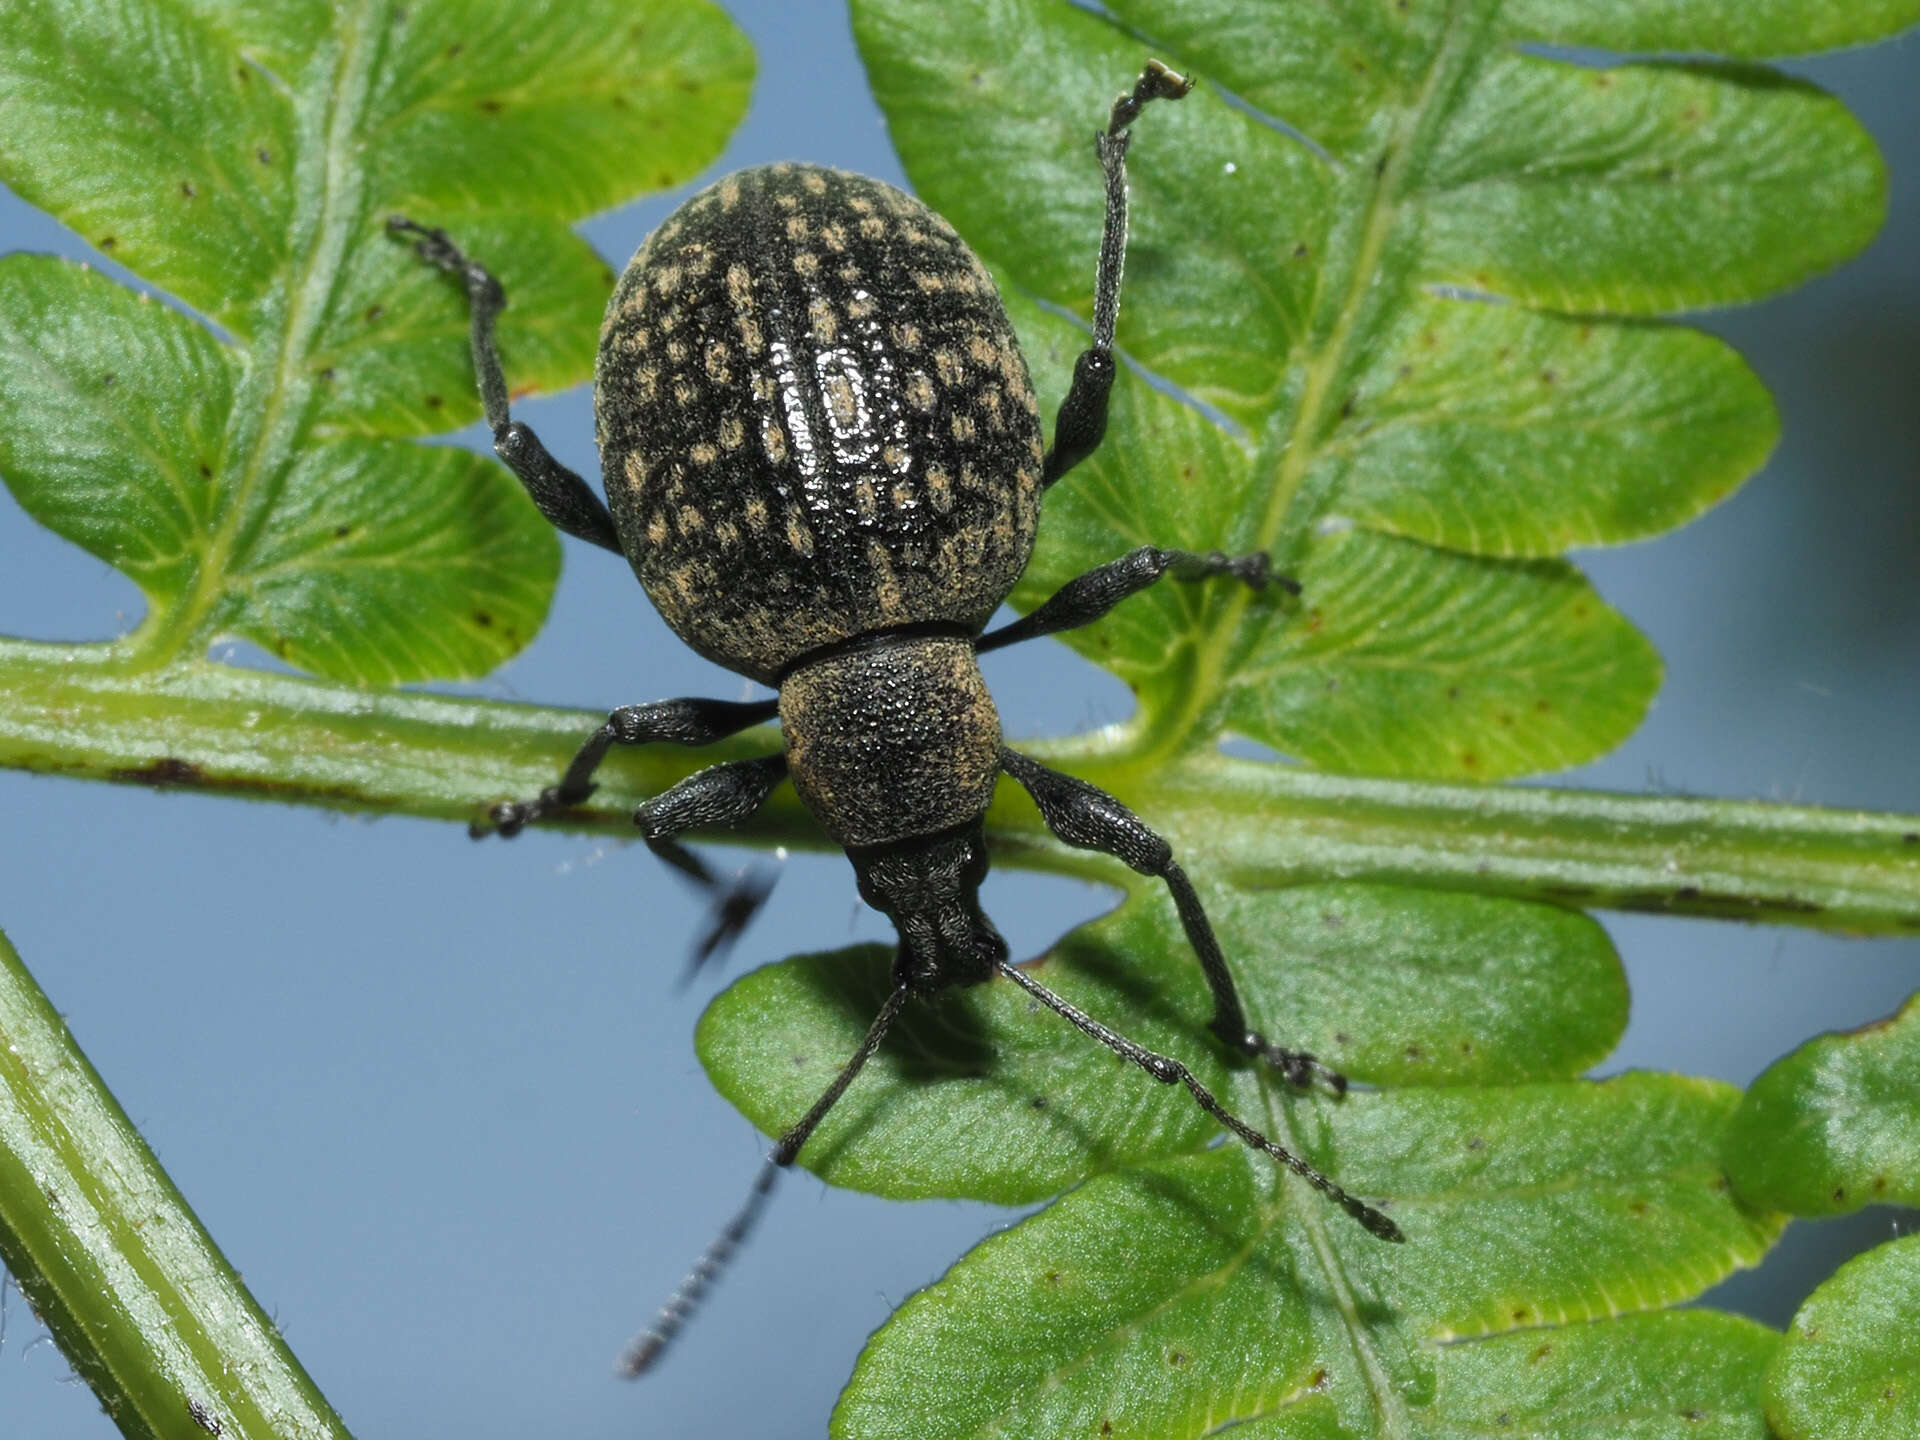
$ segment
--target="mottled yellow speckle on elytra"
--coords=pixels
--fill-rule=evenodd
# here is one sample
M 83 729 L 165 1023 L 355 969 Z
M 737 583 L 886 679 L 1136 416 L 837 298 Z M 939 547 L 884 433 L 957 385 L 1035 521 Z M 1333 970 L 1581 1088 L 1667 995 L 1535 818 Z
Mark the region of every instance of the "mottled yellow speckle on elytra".
M 703 529 L 705 525 L 705 519 L 700 510 L 690 504 L 680 507 L 678 514 L 679 528 L 683 534 L 691 535 Z
M 754 398 L 758 401 L 764 403 L 770 400 L 773 394 L 773 379 L 763 372 L 755 372 L 752 377 L 751 385 Z
M 647 539 L 656 546 L 664 543 L 668 537 L 669 531 L 667 522 L 663 513 L 656 510 L 649 517 L 646 529 Z
M 751 274 L 745 265 L 735 262 L 729 266 L 726 275 L 726 283 L 729 300 L 737 312 L 751 312 L 753 305 Z
M 896 345 L 903 350 L 916 351 L 920 349 L 923 342 L 922 333 L 918 327 L 910 322 L 895 323 L 891 328 L 891 335 Z
M 688 274 L 697 278 L 705 273 L 713 264 L 713 257 L 705 243 L 694 242 L 680 248 L 681 264 Z
M 857 266 L 850 262 L 840 266 L 836 272 L 837 278 L 847 287 L 856 286 L 864 282 L 864 275 Z
M 740 538 L 738 528 L 732 523 L 727 520 L 716 523 L 714 532 L 717 538 L 722 545 L 729 548 L 737 544 Z
M 690 408 L 694 403 L 697 397 L 697 392 L 694 386 L 684 379 L 676 379 L 674 383 L 674 396 L 677 404 L 684 408 Z
M 856 320 L 864 320 L 874 313 L 876 306 L 871 297 L 863 291 L 855 294 L 847 303 L 846 307 L 849 318 Z
M 629 317 L 639 317 L 647 308 L 647 291 L 644 285 L 637 285 L 629 293 L 620 306 L 620 314 Z
M 719 442 L 724 449 L 731 451 L 740 448 L 744 441 L 744 427 L 738 416 L 728 416 L 721 421 L 718 431 Z
M 911 485 L 903 481 L 899 481 L 892 486 L 890 492 L 891 501 L 896 509 L 903 510 L 911 508 L 916 504 L 917 498 Z
M 1028 441 L 1028 448 L 1031 458 L 1037 463 L 1043 460 L 1044 454 L 1042 443 L 1038 435 L 1030 435 Z
M 899 233 L 904 240 L 913 245 L 924 245 L 930 242 L 930 238 L 926 231 L 915 225 L 908 224 L 900 227 Z
M 923 293 L 930 294 L 942 291 L 947 287 L 947 278 L 938 272 L 914 272 L 911 276 L 912 281 Z
M 647 474 L 645 462 L 641 453 L 637 450 L 628 452 L 624 459 L 622 467 L 626 479 L 631 487 L 637 491 L 646 484 Z
M 676 364 L 684 364 L 688 356 L 688 346 L 684 340 L 676 338 L 669 341 L 666 348 L 669 359 Z
M 885 235 L 887 228 L 885 221 L 880 217 L 872 215 L 867 215 L 859 221 L 858 228 L 862 237 L 871 240 L 878 240 Z
M 738 204 L 740 197 L 740 188 L 736 180 L 729 179 L 723 182 L 719 190 L 720 201 L 724 209 L 731 210 Z
M 838 336 L 838 317 L 830 302 L 822 297 L 814 297 L 809 302 L 808 310 L 809 322 L 814 338 L 827 345 L 835 344 Z
M 718 457 L 718 449 L 710 443 L 702 442 L 692 446 L 689 451 L 689 458 L 695 463 L 703 466 L 712 464 Z
M 882 459 L 890 469 L 903 472 L 909 467 L 911 460 L 910 452 L 897 442 L 889 442 L 883 446 Z
M 971 464 L 965 464 L 962 468 L 960 480 L 960 487 L 970 492 L 979 493 L 989 488 L 986 483 L 975 467 Z
M 822 390 L 829 407 L 831 420 L 835 428 L 843 434 L 853 431 L 859 420 L 858 402 L 851 383 L 846 374 L 837 371 L 827 376 L 822 386 Z
M 813 279 L 817 277 L 819 269 L 819 257 L 811 251 L 803 251 L 793 254 L 792 267 L 797 275 L 804 279 Z
M 659 268 L 655 273 L 653 279 L 653 286 L 656 293 L 662 296 L 670 294 L 678 289 L 682 281 L 682 272 L 678 264 L 669 264 Z
M 821 234 L 822 241 L 831 252 L 838 253 L 844 251 L 846 244 L 846 233 L 844 225 L 838 222 L 833 222 L 823 227 Z
M 799 203 L 798 198 L 790 193 L 779 193 L 774 198 L 776 203 L 781 209 L 790 211 L 797 210 Z
M 677 308 L 668 310 L 659 316 L 656 322 L 663 333 L 670 333 L 678 326 L 681 317 Z
M 875 578 L 875 595 L 884 619 L 891 620 L 899 618 L 904 610 L 904 599 L 891 557 L 885 546 L 876 541 L 869 542 L 868 557 Z
M 1005 433 L 1006 423 L 1002 410 L 1002 394 L 998 387 L 990 385 L 984 388 L 977 397 L 981 409 L 985 415 L 989 428 L 996 433 Z
M 870 479 L 862 477 L 854 482 L 854 496 L 856 507 L 861 518 L 868 520 L 875 518 L 877 511 L 877 493 Z
M 744 516 L 749 526 L 757 533 L 764 533 L 768 522 L 768 510 L 764 500 L 757 495 L 748 500 L 744 508 Z
M 936 393 L 930 377 L 923 371 L 916 369 L 910 373 L 903 390 L 908 401 L 915 409 L 924 413 L 932 410 L 936 402 Z
M 788 217 L 785 223 L 785 232 L 788 239 L 797 242 L 806 241 L 809 237 L 812 230 L 805 215 L 794 214 Z
M 761 354 L 765 347 L 764 337 L 757 322 L 752 316 L 743 313 L 736 316 L 736 326 L 744 349 L 751 355 Z
M 763 447 L 769 459 L 777 464 L 786 461 L 788 451 L 787 440 L 784 431 L 777 421 L 770 418 L 764 422 L 762 432 Z
M 934 353 L 935 370 L 943 386 L 950 388 L 958 386 L 965 376 L 965 367 L 958 353 L 949 347 L 941 346 Z
M 934 510 L 942 514 L 950 513 L 953 505 L 953 496 L 949 477 L 944 470 L 929 470 L 927 484 L 930 501 Z
M 650 402 L 657 398 L 659 375 L 656 367 L 642 366 L 635 371 L 635 385 L 643 399 Z
M 970 269 L 962 268 L 949 273 L 947 281 L 949 287 L 962 294 L 971 296 L 979 293 L 981 288 L 980 280 Z
M 692 605 L 697 593 L 696 579 L 692 566 L 682 566 L 673 570 L 668 577 L 669 584 L 684 605 Z
M 848 207 L 856 213 L 863 215 L 871 214 L 874 208 L 871 202 L 863 196 L 856 195 L 848 198 L 847 203 Z
M 827 187 L 825 177 L 816 171 L 809 171 L 802 177 L 802 185 L 811 193 L 817 195 L 824 194 Z
M 937 465 L 928 468 L 925 479 L 931 493 L 950 492 L 952 483 L 949 472 Z
M 789 543 L 793 549 L 805 558 L 811 558 L 814 553 L 814 538 L 801 513 L 797 508 L 790 508 L 787 515 L 786 535 Z
M 710 379 L 719 384 L 725 385 L 731 380 L 730 351 L 724 343 L 716 341 L 708 344 L 705 354 L 705 370 Z
M 968 339 L 967 348 L 969 357 L 982 368 L 995 368 L 999 360 L 999 349 L 984 332 L 974 331 Z

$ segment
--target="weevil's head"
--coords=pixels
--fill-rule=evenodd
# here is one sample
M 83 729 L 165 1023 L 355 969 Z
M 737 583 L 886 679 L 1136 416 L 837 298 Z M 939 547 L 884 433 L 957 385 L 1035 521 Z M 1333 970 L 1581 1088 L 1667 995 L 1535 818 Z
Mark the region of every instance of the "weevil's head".
M 977 821 L 966 826 L 874 847 L 848 847 L 863 899 L 893 920 L 900 940 L 894 971 L 896 981 L 924 990 L 991 979 L 1009 953 L 1007 944 L 981 909 L 978 890 L 990 866 L 982 825 Z

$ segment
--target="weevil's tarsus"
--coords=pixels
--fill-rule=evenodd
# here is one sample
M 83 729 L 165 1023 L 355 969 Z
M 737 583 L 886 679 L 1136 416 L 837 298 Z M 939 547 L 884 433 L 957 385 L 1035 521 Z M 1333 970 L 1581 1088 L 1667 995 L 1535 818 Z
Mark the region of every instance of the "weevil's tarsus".
M 902 983 L 893 989 L 857 1050 L 805 1116 L 782 1136 L 766 1159 L 744 1205 L 726 1225 L 669 1298 L 651 1326 L 629 1343 L 617 1363 L 617 1372 L 629 1379 L 648 1373 L 694 1313 L 758 1223 L 781 1171 L 791 1166 L 819 1123 L 839 1100 L 881 1044 L 912 992 Z

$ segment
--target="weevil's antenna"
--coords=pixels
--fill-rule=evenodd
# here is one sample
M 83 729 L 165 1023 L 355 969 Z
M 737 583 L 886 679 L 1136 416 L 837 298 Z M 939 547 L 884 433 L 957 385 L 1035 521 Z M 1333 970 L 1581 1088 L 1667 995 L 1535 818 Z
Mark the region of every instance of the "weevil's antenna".
M 787 1131 L 769 1154 L 745 1202 L 703 1254 L 664 1305 L 652 1325 L 634 1338 L 621 1354 L 615 1369 L 630 1380 L 649 1372 L 691 1317 L 756 1226 L 782 1170 L 790 1166 L 820 1121 L 838 1101 L 877 1049 L 908 998 L 910 988 L 901 984 L 892 991 L 854 1055 L 826 1091 L 798 1124 Z
M 1201 1107 L 1250 1147 L 1263 1152 L 1293 1171 L 1380 1239 L 1399 1243 L 1406 1237 L 1387 1215 L 1348 1193 L 1334 1181 L 1227 1110 L 1181 1061 L 1152 1052 L 1098 1022 L 1014 965 L 1002 961 L 999 971 L 1077 1028 L 1164 1084 L 1182 1084 Z

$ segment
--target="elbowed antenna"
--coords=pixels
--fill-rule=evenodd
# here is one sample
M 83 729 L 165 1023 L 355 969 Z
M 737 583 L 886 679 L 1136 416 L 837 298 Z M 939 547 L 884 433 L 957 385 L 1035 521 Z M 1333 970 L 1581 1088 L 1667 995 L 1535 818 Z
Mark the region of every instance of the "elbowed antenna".
M 905 984 L 894 987 L 855 1054 L 803 1119 L 783 1135 L 765 1161 L 745 1203 L 703 1253 L 661 1309 L 653 1324 L 634 1338 L 622 1352 L 615 1369 L 626 1378 L 635 1379 L 651 1370 L 697 1309 L 755 1227 L 768 1202 L 780 1172 L 791 1165 L 814 1130 L 876 1051 L 911 993 Z

